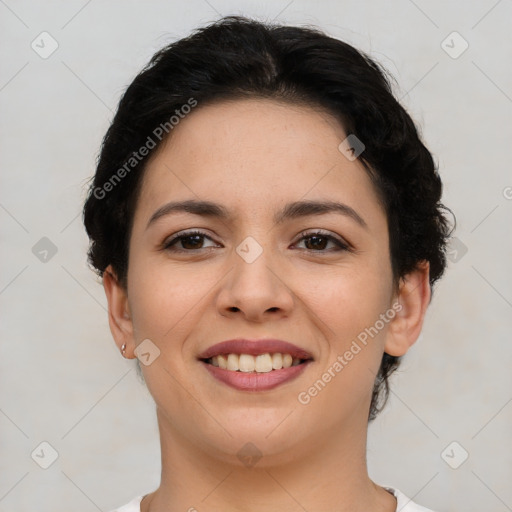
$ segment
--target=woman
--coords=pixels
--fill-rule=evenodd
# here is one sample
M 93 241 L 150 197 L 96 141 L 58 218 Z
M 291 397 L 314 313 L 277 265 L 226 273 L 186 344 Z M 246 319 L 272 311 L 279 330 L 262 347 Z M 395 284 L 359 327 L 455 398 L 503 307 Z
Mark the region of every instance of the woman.
M 427 511 L 394 487 L 376 485 L 369 477 L 366 462 L 367 425 L 384 406 L 388 393 L 388 378 L 419 335 L 434 284 L 444 272 L 448 224 L 440 202 L 442 186 L 430 153 L 421 142 L 413 121 L 393 96 L 384 71 L 368 57 L 347 44 L 314 29 L 263 24 L 243 17 L 226 17 L 157 52 L 125 92 L 103 143 L 96 172 L 84 209 L 84 221 L 91 243 L 88 259 L 103 279 L 113 337 L 124 357 L 135 358 L 155 403 L 161 442 L 162 470 L 160 488 L 117 509 L 123 512 L 226 511 Z

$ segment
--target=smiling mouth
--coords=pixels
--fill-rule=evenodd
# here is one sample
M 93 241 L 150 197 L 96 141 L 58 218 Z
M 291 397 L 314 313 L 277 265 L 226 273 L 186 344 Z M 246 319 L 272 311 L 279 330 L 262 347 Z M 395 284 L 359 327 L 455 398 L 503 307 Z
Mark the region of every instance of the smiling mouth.
M 256 373 L 268 373 L 273 371 L 300 365 L 306 363 L 307 359 L 294 358 L 291 354 L 285 353 L 265 353 L 254 356 L 249 354 L 239 354 L 231 353 L 229 354 L 221 354 L 202 360 L 206 363 L 219 368 L 233 372 Z

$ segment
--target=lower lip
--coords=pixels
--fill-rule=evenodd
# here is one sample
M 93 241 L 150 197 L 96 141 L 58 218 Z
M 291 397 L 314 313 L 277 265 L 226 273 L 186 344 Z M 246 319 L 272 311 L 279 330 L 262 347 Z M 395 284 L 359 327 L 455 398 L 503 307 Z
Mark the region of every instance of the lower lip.
M 238 390 L 249 391 L 263 391 L 273 389 L 299 376 L 311 362 L 310 360 L 301 364 L 264 373 L 249 372 L 233 371 L 220 368 L 202 361 L 202 363 L 214 378 Z

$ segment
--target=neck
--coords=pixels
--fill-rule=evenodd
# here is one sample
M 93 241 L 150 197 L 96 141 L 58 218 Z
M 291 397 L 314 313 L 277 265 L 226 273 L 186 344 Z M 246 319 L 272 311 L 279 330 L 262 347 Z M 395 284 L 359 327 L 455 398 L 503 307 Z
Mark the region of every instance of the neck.
M 372 482 L 368 475 L 366 461 L 366 437 L 367 424 L 352 426 L 332 435 L 326 434 L 325 438 L 332 441 L 328 444 L 313 440 L 310 449 L 301 450 L 300 454 L 291 454 L 289 462 L 265 457 L 250 467 L 242 466 L 236 457 L 232 462 L 222 460 L 207 453 L 176 432 L 162 414 L 157 409 L 162 455 L 162 473 L 160 487 L 141 502 L 141 512 L 209 511 L 214 512 L 251 512 L 255 511 L 274 512 L 285 510 L 303 510 L 314 512 L 329 510 L 339 512 L 396 512 L 396 500 L 392 495 Z

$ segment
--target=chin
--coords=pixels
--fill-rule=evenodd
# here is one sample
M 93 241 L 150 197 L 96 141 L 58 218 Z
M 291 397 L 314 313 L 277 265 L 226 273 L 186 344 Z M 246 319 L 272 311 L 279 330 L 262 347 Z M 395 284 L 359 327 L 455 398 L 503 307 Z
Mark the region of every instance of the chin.
M 268 422 L 258 414 L 254 423 L 243 423 L 238 418 L 238 424 L 232 422 L 226 423 L 229 434 L 223 431 L 223 435 L 219 438 L 211 438 L 211 430 L 201 434 L 203 443 L 207 443 L 209 447 L 208 451 L 215 457 L 228 464 L 243 467 L 249 467 L 266 468 L 281 465 L 295 461 L 308 444 L 297 436 L 298 426 L 295 421 L 282 421 L 291 412 L 288 410 L 279 415 L 267 415 Z M 250 420 L 251 415 L 247 413 L 244 417 L 245 421 Z

